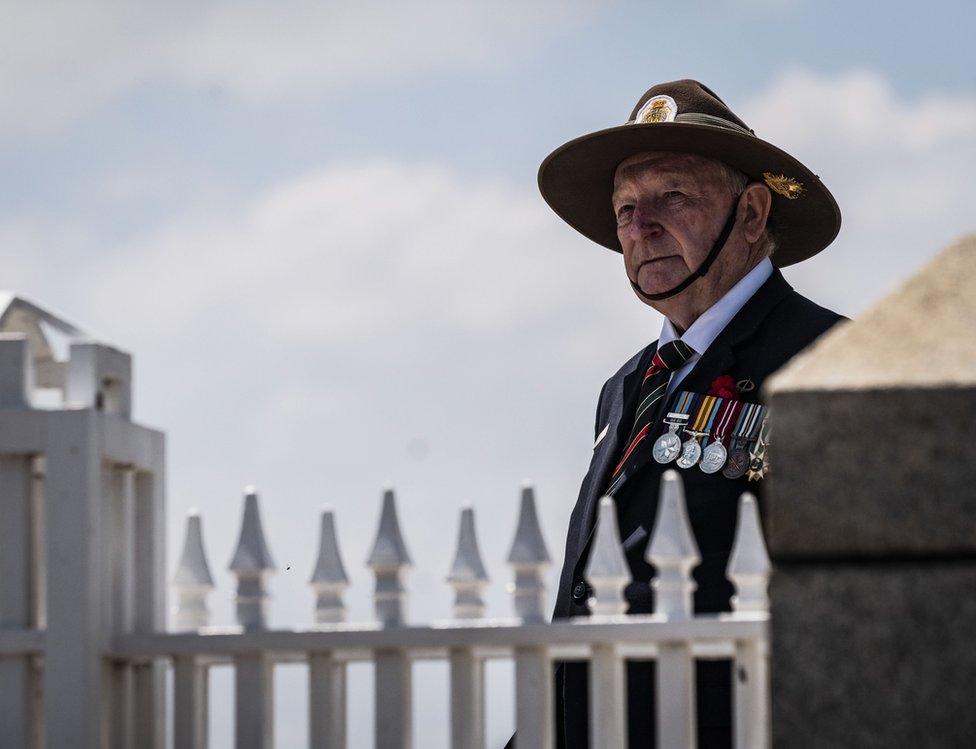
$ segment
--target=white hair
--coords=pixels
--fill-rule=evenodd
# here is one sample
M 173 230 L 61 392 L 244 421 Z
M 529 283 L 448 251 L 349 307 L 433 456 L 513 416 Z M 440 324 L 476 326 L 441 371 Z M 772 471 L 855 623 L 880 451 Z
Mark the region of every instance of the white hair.
M 738 198 L 751 180 L 746 174 L 723 162 L 712 159 L 708 159 L 716 165 L 720 172 L 724 183 L 733 199 Z M 774 233 L 770 224 L 771 215 L 758 242 L 765 256 L 771 256 L 776 248 Z

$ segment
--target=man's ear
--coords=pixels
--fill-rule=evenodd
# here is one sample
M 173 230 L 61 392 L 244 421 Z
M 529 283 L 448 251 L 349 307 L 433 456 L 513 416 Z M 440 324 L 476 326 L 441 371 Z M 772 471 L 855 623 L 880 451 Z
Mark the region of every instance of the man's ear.
M 751 182 L 743 191 L 743 198 L 740 202 L 740 210 L 742 214 L 739 222 L 742 227 L 745 239 L 751 243 L 756 242 L 765 230 L 771 207 L 771 192 L 765 184 L 758 182 Z

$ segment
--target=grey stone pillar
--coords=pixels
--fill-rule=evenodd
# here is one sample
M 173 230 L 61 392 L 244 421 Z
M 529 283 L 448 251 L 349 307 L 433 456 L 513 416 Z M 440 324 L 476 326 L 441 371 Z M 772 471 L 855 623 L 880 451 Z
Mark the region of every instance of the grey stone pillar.
M 775 566 L 771 586 L 772 641 L 771 660 L 773 738 L 777 747 L 971 747 L 976 736 L 976 234 L 953 245 L 858 320 L 834 328 L 767 383 L 772 425 L 766 516 L 768 546 Z

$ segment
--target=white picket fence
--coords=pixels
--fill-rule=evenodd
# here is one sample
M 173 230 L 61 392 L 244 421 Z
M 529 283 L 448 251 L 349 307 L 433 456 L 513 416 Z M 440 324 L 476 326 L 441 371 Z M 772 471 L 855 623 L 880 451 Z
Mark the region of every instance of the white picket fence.
M 514 572 L 514 620 L 486 619 L 482 591 L 488 581 L 478 548 L 472 509 L 462 509 L 455 559 L 447 579 L 455 592 L 453 619 L 424 626 L 405 626 L 403 574 L 410 561 L 397 518 L 393 489 L 385 491 L 377 536 L 368 563 L 375 575 L 375 623 L 347 623 L 342 597 L 348 581 L 338 549 L 335 519 L 331 510 L 322 512 L 319 557 L 310 581 L 315 594 L 315 627 L 280 631 L 266 629 L 266 579 L 274 568 L 261 525 L 256 492 L 246 492 L 240 539 L 230 567 L 238 579 L 236 628 L 208 627 L 207 593 L 214 587 L 203 547 L 199 515 L 191 515 L 174 584 L 177 594 L 176 622 L 186 632 L 133 634 L 116 638 L 113 657 L 133 661 L 164 657 L 174 663 L 174 734 L 177 747 L 205 747 L 207 703 L 205 669 L 210 663 L 233 663 L 236 675 L 236 746 L 269 748 L 272 740 L 273 664 L 284 662 L 307 662 L 311 746 L 335 748 L 346 746 L 345 667 L 350 661 L 371 660 L 375 667 L 375 738 L 378 748 L 409 746 L 412 714 L 411 663 L 418 659 L 448 660 L 450 666 L 451 746 L 466 749 L 485 747 L 484 662 L 490 658 L 514 658 L 516 718 L 519 749 L 552 747 L 552 661 L 558 659 L 589 659 L 591 666 L 591 747 L 625 747 L 625 659 L 657 659 L 659 747 L 695 746 L 694 658 L 732 658 L 735 662 L 735 745 L 751 749 L 766 746 L 768 732 L 766 650 L 768 562 L 753 496 L 742 496 L 736 540 L 727 572 L 736 589 L 732 614 L 694 616 L 692 570 L 700 559 L 687 517 L 680 475 L 670 470 L 663 479 L 658 516 L 645 556 L 657 568 L 655 614 L 626 616 L 623 589 L 630 581 L 611 498 L 601 502 L 595 539 L 585 573 L 593 591 L 590 617 L 547 623 L 543 574 L 550 561 L 538 523 L 532 489 L 524 487 L 515 536 L 508 558 Z
M 0 306 L 0 746 L 61 749 L 115 747 L 162 749 L 171 736 L 177 749 L 207 746 L 208 667 L 232 663 L 235 675 L 235 744 L 243 749 L 273 744 L 273 668 L 278 662 L 308 664 L 309 738 L 311 747 L 346 747 L 346 668 L 351 661 L 374 664 L 375 745 L 383 749 L 411 746 L 412 663 L 431 659 L 449 662 L 451 746 L 476 749 L 485 747 L 485 662 L 497 658 L 513 660 L 518 749 L 547 749 L 553 746 L 553 661 L 589 659 L 591 747 L 614 749 L 626 746 L 625 660 L 656 659 L 658 745 L 666 749 L 696 746 L 694 659 L 734 659 L 734 733 L 737 748 L 762 749 L 769 743 L 767 650 L 769 565 L 754 497 L 742 495 L 736 537 L 727 572 L 736 590 L 730 614 L 694 614 L 692 569 L 701 561 L 689 523 L 679 474 L 666 472 L 646 558 L 656 569 L 654 614 L 626 616 L 623 589 L 630 581 L 611 499 L 601 500 L 586 576 L 593 590 L 591 616 L 548 623 L 544 574 L 551 561 L 542 538 L 531 488 L 525 487 L 508 561 L 513 569 L 514 618 L 488 619 L 482 597 L 487 581 L 476 538 L 473 511 L 462 510 L 456 556 L 447 580 L 456 592 L 452 618 L 422 626 L 406 625 L 404 571 L 410 562 L 397 517 L 393 490 L 384 493 L 378 531 L 368 562 L 375 574 L 375 621 L 348 623 L 342 597 L 348 583 L 337 545 L 336 519 L 328 510 L 322 514 L 319 556 L 311 578 L 315 599 L 314 626 L 281 630 L 268 629 L 266 581 L 273 569 L 254 491 L 246 492 L 240 539 L 230 567 L 238 579 L 235 627 L 210 627 L 206 598 L 213 587 L 197 515 L 188 518 L 185 544 L 173 581 L 177 631 L 166 632 L 164 435 L 131 422 L 131 358 L 111 346 L 73 339 L 68 360 L 57 360 L 41 322 L 76 337 L 77 329 L 26 300 L 15 298 Z M 38 388 L 60 389 L 64 399 L 53 406 L 37 406 Z M 172 728 L 166 726 L 166 668 L 172 668 Z

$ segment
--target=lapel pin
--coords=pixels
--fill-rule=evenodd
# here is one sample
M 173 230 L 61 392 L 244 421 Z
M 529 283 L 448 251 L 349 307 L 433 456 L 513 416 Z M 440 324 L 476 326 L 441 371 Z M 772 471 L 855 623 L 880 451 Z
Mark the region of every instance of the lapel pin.
M 736 384 L 737 389 L 741 392 L 749 392 L 755 389 L 755 383 L 751 379 L 745 378 L 746 379 L 739 380 Z
M 605 426 L 596 439 L 593 446 L 593 450 L 597 447 L 604 438 L 608 432 L 609 427 L 610 425 L 608 421 L 608 424 Z

